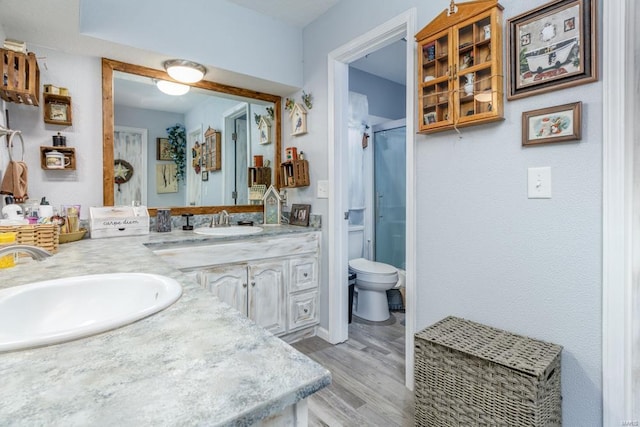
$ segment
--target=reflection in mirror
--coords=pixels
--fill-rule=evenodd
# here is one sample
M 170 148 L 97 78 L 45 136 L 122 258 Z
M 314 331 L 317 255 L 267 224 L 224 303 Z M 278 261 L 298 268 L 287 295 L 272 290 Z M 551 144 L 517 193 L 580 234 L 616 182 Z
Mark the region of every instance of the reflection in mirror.
M 104 205 L 129 205 L 135 200 L 152 207 L 171 207 L 173 214 L 215 212 L 224 208 L 231 211 L 261 211 L 256 191 L 260 186 L 250 188 L 249 184 L 278 183 L 278 161 L 280 154 L 280 97 L 204 81 L 193 84 L 188 93 L 180 96 L 172 96 L 161 93 L 156 86 L 158 79 L 172 80 L 162 71 L 103 59 L 103 145 Z M 175 175 L 180 168 L 167 152 L 168 129 L 177 125 L 177 132 L 182 131 L 186 142 L 184 177 L 176 181 Z M 133 174 L 114 167 L 118 160 L 124 160 L 134 169 Z M 269 138 L 259 133 L 266 129 L 264 119 L 271 125 Z M 119 182 L 125 172 L 132 176 L 126 183 Z M 255 168 L 255 158 L 263 160 L 263 168 Z

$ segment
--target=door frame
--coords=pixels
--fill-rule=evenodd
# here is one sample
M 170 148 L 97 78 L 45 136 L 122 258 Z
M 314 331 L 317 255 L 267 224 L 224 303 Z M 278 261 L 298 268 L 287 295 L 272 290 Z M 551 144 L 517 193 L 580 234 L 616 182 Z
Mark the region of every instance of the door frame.
M 636 45 L 633 21 L 635 17 L 634 0 L 627 0 L 619 2 L 603 2 L 603 41 L 602 45 L 603 71 L 603 252 L 602 372 L 603 427 L 619 426 L 625 420 L 634 420 L 633 408 L 634 394 L 632 378 L 633 372 L 633 353 L 633 323 L 640 313 L 633 313 L 633 259 L 632 255 L 633 173 L 633 151 L 634 139 L 638 137 L 634 129 L 635 110 L 634 99 L 636 91 L 627 90 L 636 86 L 634 63 Z M 615 122 L 616 126 L 606 126 Z
M 407 200 L 406 213 L 407 227 L 406 258 L 406 320 L 405 383 L 408 388 L 413 389 L 413 336 L 415 329 L 416 305 L 416 260 L 415 155 L 415 124 L 413 119 L 415 108 L 415 54 L 416 45 L 413 39 L 417 24 L 417 9 L 414 7 L 334 50 L 328 54 L 328 160 L 329 192 L 328 235 L 333 237 L 328 240 L 328 269 L 329 273 L 328 288 L 328 321 L 327 340 L 333 344 L 348 340 L 348 308 L 346 287 L 348 268 L 348 223 L 344 218 L 344 213 L 348 210 L 347 197 L 348 192 L 343 186 L 347 176 L 347 157 L 346 153 L 348 129 L 347 121 L 348 103 L 348 64 L 398 40 L 406 37 L 406 115 L 407 119 L 406 128 L 407 159 L 406 167 Z

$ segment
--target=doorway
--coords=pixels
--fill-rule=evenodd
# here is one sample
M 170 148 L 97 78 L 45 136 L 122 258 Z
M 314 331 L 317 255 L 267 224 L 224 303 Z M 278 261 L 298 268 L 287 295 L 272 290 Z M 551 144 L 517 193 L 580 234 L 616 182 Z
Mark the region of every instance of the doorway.
M 347 180 L 348 170 L 346 150 L 348 137 L 347 113 L 348 109 L 348 64 L 366 55 L 403 38 L 411 39 L 416 32 L 417 10 L 412 8 L 330 53 L 328 57 L 328 107 L 329 195 L 328 234 L 333 237 L 328 242 L 328 263 L 329 275 L 328 286 L 329 314 L 328 327 L 325 338 L 332 343 L 344 342 L 348 337 L 348 294 L 345 289 L 348 282 L 348 222 L 344 216 L 348 206 L 347 199 L 347 192 L 341 184 Z M 415 211 L 415 163 L 414 159 L 415 131 L 413 120 L 408 120 L 406 127 L 406 167 L 405 176 L 407 185 L 406 194 L 407 206 L 406 210 L 407 236 L 406 247 L 406 320 L 405 383 L 408 388 L 413 389 L 413 334 L 415 330 L 415 245 L 416 216 Z M 415 105 L 415 43 L 409 41 L 406 45 L 406 117 L 413 117 Z
M 225 167 L 224 170 L 224 205 L 244 205 L 248 204 L 247 180 L 248 156 L 248 105 L 243 103 L 239 107 L 234 109 L 225 115 L 225 130 L 224 135 L 225 147 L 223 155 Z

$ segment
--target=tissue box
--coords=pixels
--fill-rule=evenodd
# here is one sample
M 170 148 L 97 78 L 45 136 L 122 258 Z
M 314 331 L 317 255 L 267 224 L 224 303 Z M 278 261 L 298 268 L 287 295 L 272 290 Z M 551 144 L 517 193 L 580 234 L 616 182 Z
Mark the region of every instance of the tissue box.
M 111 207 L 90 207 L 90 224 L 91 238 L 98 238 L 139 235 L 149 234 L 150 222 L 148 212 L 146 206 L 138 206 L 134 207 L 126 206 L 115 206 Z

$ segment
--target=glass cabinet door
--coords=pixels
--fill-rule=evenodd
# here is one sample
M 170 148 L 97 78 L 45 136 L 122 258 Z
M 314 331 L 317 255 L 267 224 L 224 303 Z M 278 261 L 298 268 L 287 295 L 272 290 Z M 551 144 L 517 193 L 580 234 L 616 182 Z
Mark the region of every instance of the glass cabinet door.
M 430 128 L 452 123 L 453 116 L 451 110 L 453 88 L 452 69 L 450 62 L 450 32 L 446 31 L 421 44 L 420 73 L 421 96 L 419 101 L 421 110 L 421 128 Z

